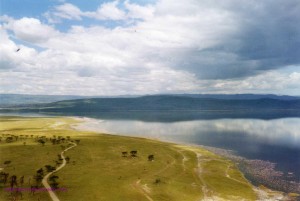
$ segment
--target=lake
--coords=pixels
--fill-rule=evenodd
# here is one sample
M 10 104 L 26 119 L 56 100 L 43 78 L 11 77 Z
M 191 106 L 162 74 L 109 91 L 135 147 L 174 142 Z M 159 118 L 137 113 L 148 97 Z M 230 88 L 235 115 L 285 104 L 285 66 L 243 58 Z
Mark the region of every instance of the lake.
M 293 180 L 300 183 L 300 118 L 283 118 L 281 119 L 268 120 L 250 119 L 225 119 L 203 120 L 184 121 L 174 122 L 147 122 L 135 120 L 116 120 L 90 119 L 80 126 L 83 129 L 87 129 L 93 131 L 98 131 L 115 134 L 152 138 L 167 141 L 192 144 L 209 146 L 232 150 L 238 155 L 251 159 L 257 159 L 264 160 L 276 163 L 276 170 L 280 170 L 286 174 L 289 172 L 293 172 L 295 176 Z

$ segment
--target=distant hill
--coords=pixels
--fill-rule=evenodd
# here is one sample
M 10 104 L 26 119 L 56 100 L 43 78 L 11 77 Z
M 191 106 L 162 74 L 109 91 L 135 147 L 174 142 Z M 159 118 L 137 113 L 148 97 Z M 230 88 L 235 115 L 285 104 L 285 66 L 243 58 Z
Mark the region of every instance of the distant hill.
M 79 99 L 84 97 L 80 96 L 76 96 L 58 95 L 36 95 L 18 94 L 0 94 L 0 106 L 4 106 L 19 105 L 28 104 L 45 103 L 49 103 L 64 100 Z
M 50 103 L 65 100 L 81 99 L 86 98 L 97 98 L 106 97 L 104 96 L 86 96 L 66 95 L 38 95 L 20 94 L 0 94 L 0 107 L 10 106 L 21 105 L 35 104 L 42 103 Z M 137 97 L 135 96 L 121 96 L 124 97 Z
M 32 104 L 45 103 L 49 103 L 61 101 L 66 100 L 82 99 L 99 98 L 136 98 L 141 96 L 132 95 L 114 96 L 93 96 L 59 95 L 39 95 L 17 94 L 0 94 L 0 107 L 6 106 L 25 105 Z M 178 96 L 182 97 L 203 98 L 219 99 L 226 100 L 252 100 L 257 99 L 268 98 L 282 100 L 295 100 L 300 99 L 300 96 L 293 96 L 281 95 L 283 96 L 268 94 L 264 95 L 256 94 L 175 94 L 173 95 L 147 95 L 150 96 Z
M 155 95 L 130 98 L 90 98 L 71 100 L 60 101 L 52 103 L 42 104 L 37 104 L 13 109 L 3 110 L 1 111 L 35 112 L 51 114 L 68 115 L 84 116 L 104 118 L 115 119 L 138 119 L 150 121 L 160 120 L 170 121 L 199 119 L 228 118 L 255 118 L 268 119 L 286 117 L 300 117 L 300 99 L 294 98 L 266 98 L 230 99 L 194 97 L 181 95 Z
M 265 94 L 180 94 L 177 96 L 182 96 L 198 98 L 212 98 L 216 99 L 241 100 L 247 100 L 260 99 L 267 98 L 271 99 L 288 100 L 293 100 L 300 99 L 300 96 L 293 96 L 283 95 Z

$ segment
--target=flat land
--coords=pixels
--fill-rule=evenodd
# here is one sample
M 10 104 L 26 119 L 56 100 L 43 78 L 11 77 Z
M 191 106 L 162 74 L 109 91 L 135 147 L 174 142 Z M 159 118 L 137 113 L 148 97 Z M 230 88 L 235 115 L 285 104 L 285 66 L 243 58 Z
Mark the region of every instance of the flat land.
M 0 117 L 0 172 L 9 173 L 9 178 L 6 184 L 0 182 L 0 200 L 13 200 L 16 196 L 17 200 L 21 200 L 21 194 L 8 192 L 11 176 L 16 175 L 18 188 L 23 189 L 22 200 L 27 201 L 52 201 L 47 191 L 30 192 L 31 186 L 44 187 L 36 180 L 37 170 L 42 169 L 47 174 L 46 164 L 57 168 L 59 160 L 58 155 L 69 146 L 71 141 L 75 142 L 79 145 L 67 151 L 63 154 L 70 159 L 67 165 L 55 174 L 58 187 L 55 193 L 61 201 L 165 201 L 235 200 L 256 200 L 266 198 L 270 196 L 283 197 L 281 193 L 268 190 L 257 189 L 248 182 L 237 168 L 235 164 L 230 161 L 201 148 L 174 144 L 141 138 L 128 137 L 79 131 L 72 129 L 71 125 L 80 122 L 73 118 L 62 118 L 56 117 L 50 118 Z M 24 176 L 24 181 L 19 180 Z M 131 150 L 137 152 L 131 154 Z M 154 157 L 148 160 L 150 155 Z M 6 160 L 11 162 L 5 164 Z M 41 143 L 41 138 L 45 143 Z M 56 142 L 52 143 L 54 138 Z

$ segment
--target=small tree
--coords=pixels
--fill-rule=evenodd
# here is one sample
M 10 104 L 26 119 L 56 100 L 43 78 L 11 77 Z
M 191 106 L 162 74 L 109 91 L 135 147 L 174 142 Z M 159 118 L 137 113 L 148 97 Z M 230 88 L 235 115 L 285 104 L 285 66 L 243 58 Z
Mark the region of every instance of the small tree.
M 23 185 L 24 183 L 24 176 L 20 177 L 20 184 Z
M 7 165 L 11 164 L 11 161 L 8 160 L 4 162 L 4 165 L 9 166 Z
M 10 185 L 10 186 L 12 189 L 14 185 L 17 186 L 18 186 L 17 181 L 17 177 L 18 176 L 15 175 L 11 176 Z
M 154 159 L 154 155 L 149 155 L 148 157 L 148 161 L 153 161 Z
M 128 152 L 127 151 L 123 151 L 125 152 L 122 152 L 122 157 L 127 157 L 128 156 Z
M 49 140 L 53 143 L 51 144 L 54 145 L 56 144 L 56 139 L 53 139 Z
M 1 172 L 0 173 L 0 183 L 3 183 L 5 185 L 7 183 L 9 175 L 9 173 Z
M 154 182 L 154 184 L 158 184 L 162 182 L 161 181 L 158 177 Z
M 70 160 L 70 157 L 68 155 L 65 159 L 68 164 Z
M 135 150 L 131 151 L 130 153 L 132 157 L 136 157 L 137 155 L 137 151 Z
M 36 171 L 35 180 L 36 180 L 36 184 L 39 185 L 41 182 L 44 176 L 44 172 L 42 168 L 40 168 L 40 169 Z
M 57 189 L 58 188 L 58 184 L 60 184 L 56 181 L 59 177 L 55 175 L 53 175 L 49 177 L 50 185 L 53 189 Z
M 42 144 L 43 147 L 45 143 L 46 142 L 42 139 L 39 139 L 38 141 L 41 145 Z
M 45 165 L 47 172 L 51 172 L 55 170 L 56 168 L 50 165 Z
M 13 137 L 7 137 L 6 140 L 7 143 L 9 143 L 13 142 Z

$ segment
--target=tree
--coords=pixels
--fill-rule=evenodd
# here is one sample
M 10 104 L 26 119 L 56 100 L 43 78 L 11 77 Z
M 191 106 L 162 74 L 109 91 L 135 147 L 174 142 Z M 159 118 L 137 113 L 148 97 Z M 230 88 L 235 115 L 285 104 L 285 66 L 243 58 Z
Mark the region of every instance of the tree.
M 130 153 L 132 157 L 136 157 L 137 155 L 137 151 L 135 150 L 131 151 Z
M 4 165 L 8 166 L 11 162 L 12 161 L 7 160 L 9 161 L 5 161 L 4 164 Z
M 0 182 L 4 184 L 4 186 L 7 182 L 9 175 L 9 173 L 1 172 L 0 173 Z
M 162 181 L 158 178 L 157 178 L 154 183 L 154 184 L 158 184 Z
M 37 185 L 40 184 L 44 176 L 44 173 L 43 168 L 39 168 L 41 169 L 37 170 L 35 178 Z
M 51 182 L 55 182 L 57 178 L 58 180 L 59 177 L 55 175 L 53 175 L 49 177 L 49 181 Z
M 65 158 L 67 163 L 69 163 L 70 159 L 70 157 L 68 156 Z
M 42 139 L 39 139 L 38 141 L 41 145 L 42 144 L 43 147 L 45 143 L 46 142 Z
M 24 183 L 24 176 L 20 177 L 20 184 L 23 185 Z
M 148 157 L 148 161 L 153 161 L 154 159 L 154 155 L 149 155 Z
M 128 152 L 127 151 L 123 151 L 125 152 L 122 152 L 122 157 L 127 157 L 128 156 Z
M 50 165 L 45 165 L 45 167 L 47 171 L 47 172 L 51 172 L 56 169 L 56 168 Z
M 18 186 L 17 183 L 17 177 L 18 176 L 15 175 L 11 176 L 10 185 L 11 189 L 12 188 L 15 186 L 13 185 Z
M 6 140 L 7 143 L 9 143 L 13 142 L 13 137 L 7 137 Z
M 58 184 L 60 184 L 56 181 L 59 177 L 55 175 L 53 175 L 49 177 L 50 184 L 51 188 L 56 189 L 58 188 Z

